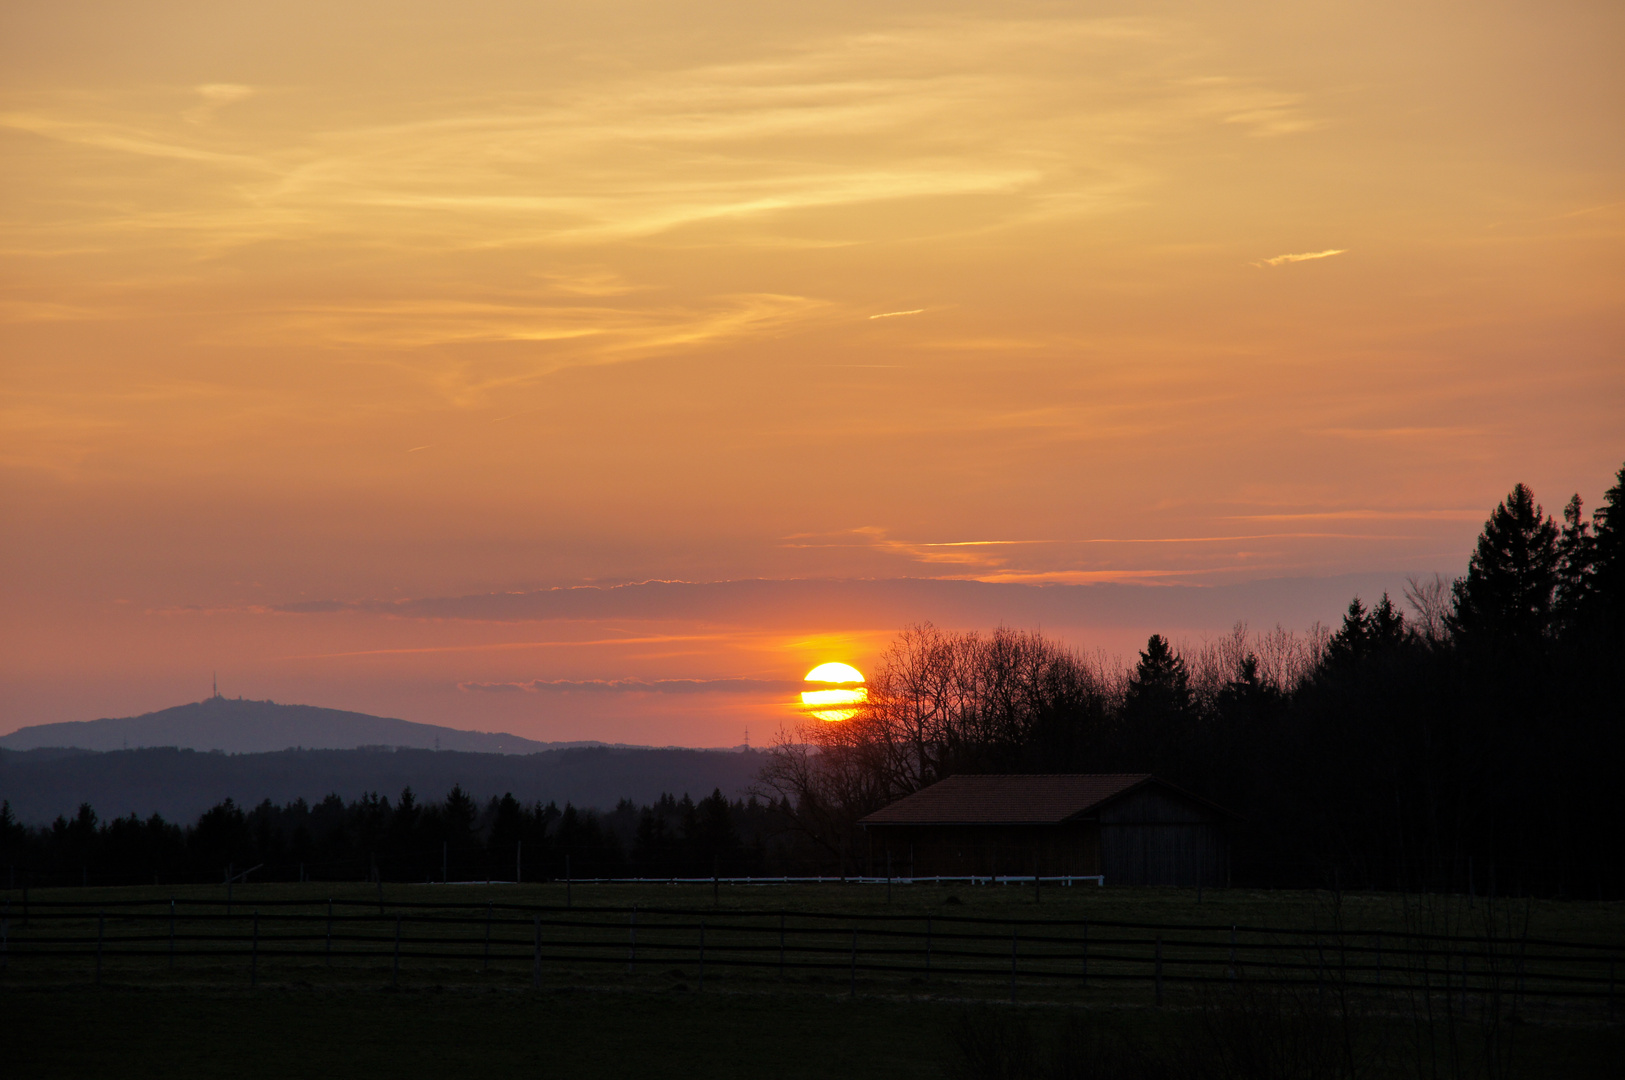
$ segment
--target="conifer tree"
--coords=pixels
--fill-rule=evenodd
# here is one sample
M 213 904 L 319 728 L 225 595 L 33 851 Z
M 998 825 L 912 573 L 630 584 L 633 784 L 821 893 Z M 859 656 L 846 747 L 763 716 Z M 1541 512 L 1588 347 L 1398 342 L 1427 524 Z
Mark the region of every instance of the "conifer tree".
M 1368 650 L 1368 642 L 1370 634 L 1369 615 L 1357 595 L 1351 600 L 1344 616 L 1342 626 L 1328 643 L 1326 657 L 1327 663 L 1341 663 L 1358 659 L 1364 656 Z
M 1529 487 L 1519 483 L 1488 519 L 1469 564 L 1467 576 L 1454 582 L 1452 628 L 1464 638 L 1482 640 L 1528 640 L 1540 637 L 1549 629 L 1558 567 L 1558 528 L 1535 501 Z
M 1388 594 L 1384 592 L 1379 602 L 1372 608 L 1367 625 L 1368 638 L 1373 649 L 1389 649 L 1404 643 L 1408 635 L 1403 615 L 1392 602 Z
M 1148 640 L 1147 648 L 1140 653 L 1140 659 L 1128 683 L 1126 706 L 1132 710 L 1148 707 L 1170 712 L 1182 712 L 1190 707 L 1191 699 L 1187 667 L 1184 658 L 1173 652 L 1165 637 L 1154 633 Z
M 1615 485 L 1605 493 L 1602 507 L 1594 514 L 1590 553 L 1591 567 L 1587 605 L 1598 617 L 1601 623 L 1616 633 L 1625 632 L 1625 465 L 1617 472 Z
M 1558 542 L 1557 582 L 1554 601 L 1557 612 L 1564 622 L 1571 625 L 1581 618 L 1583 612 L 1591 606 L 1594 573 L 1595 545 L 1591 522 L 1584 517 L 1582 499 L 1575 493 L 1564 510 L 1564 523 Z

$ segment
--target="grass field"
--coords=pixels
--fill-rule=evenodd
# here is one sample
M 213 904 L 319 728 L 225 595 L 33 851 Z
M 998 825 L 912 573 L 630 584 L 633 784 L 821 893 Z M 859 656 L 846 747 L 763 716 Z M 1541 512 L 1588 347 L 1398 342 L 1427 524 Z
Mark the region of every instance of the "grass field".
M 1099 888 L 1093 885 L 1046 886 L 1036 893 L 1031 885 L 971 886 L 897 885 L 888 892 L 886 885 L 725 885 L 715 890 L 709 885 L 503 885 L 464 884 L 440 885 L 384 884 L 385 901 L 485 903 L 564 906 L 567 896 L 578 906 L 717 908 L 736 911 L 788 910 L 874 914 L 941 914 L 1028 918 L 1074 918 L 1150 922 L 1229 923 L 1331 929 L 1340 918 L 1345 929 L 1403 930 L 1424 901 L 1437 913 L 1449 903 L 1451 917 L 1468 919 L 1485 909 L 1482 897 L 1471 907 L 1465 898 L 1409 897 L 1401 894 L 1239 889 L 1203 891 L 1156 888 Z M 1614 944 L 1625 943 L 1625 902 L 1502 900 L 1495 902 L 1503 909 L 1528 910 L 1530 936 Z M 192 899 L 225 900 L 229 892 L 222 884 L 112 888 L 32 890 L 36 900 L 96 901 Z M 319 905 L 329 898 L 376 900 L 377 887 L 356 883 L 236 885 L 231 899 L 251 910 L 256 900 L 304 899 Z M 21 890 L 0 891 L 14 914 L 22 910 Z
M 397 978 L 385 953 L 336 961 L 264 955 L 251 991 L 243 957 L 184 957 L 172 968 L 160 958 L 108 957 L 97 986 L 90 956 L 28 957 L 27 938 L 52 922 L 19 929 L 21 895 L 6 897 L 13 953 L 0 982 L 7 1059 L 21 1066 L 14 1076 L 277 1075 L 474 1072 L 487 1076 L 945 1076 L 966 1062 L 955 1038 L 966 1030 L 968 1007 L 1020 1019 L 1025 1038 L 1077 1021 L 1154 1047 L 1182 1045 L 1211 1029 L 1215 997 L 1193 990 L 1171 994 L 1159 1009 L 1144 982 L 1076 986 L 1023 982 L 1017 1005 L 1009 1006 L 1003 979 L 850 978 L 844 971 L 794 973 L 711 967 L 702 992 L 691 954 L 647 959 L 629 976 L 622 965 L 548 963 L 533 990 L 531 963 L 404 958 Z M 1029 887 L 895 887 L 888 903 L 885 886 L 734 887 L 576 885 L 569 890 L 576 910 L 636 905 L 714 911 L 719 921 L 761 911 L 1030 918 L 1403 930 L 1425 917 L 1467 930 L 1484 917 L 1484 901 L 1350 894 L 1226 891 L 1134 890 L 1047 887 L 1037 899 Z M 1538 1011 L 1494 1037 L 1515 1042 L 1510 1077 L 1615 1077 L 1625 1054 L 1619 1028 L 1596 1003 Z M 1625 944 L 1625 904 L 1519 901 L 1531 936 Z M 563 905 L 564 886 L 383 886 L 386 908 L 405 902 Z M 321 913 L 328 898 L 377 901 L 376 886 L 238 885 L 232 895 L 237 928 L 256 905 L 296 898 Z M 218 886 L 34 891 L 30 901 L 222 900 L 226 889 Z M 1416 1026 L 1386 1013 L 1361 1030 L 1394 1033 Z M 1392 1062 L 1369 1075 L 1422 1075 L 1390 1047 Z M 1439 1075 L 1474 1075 L 1470 1054 Z M 95 920 L 93 907 L 75 922 L 81 932 Z

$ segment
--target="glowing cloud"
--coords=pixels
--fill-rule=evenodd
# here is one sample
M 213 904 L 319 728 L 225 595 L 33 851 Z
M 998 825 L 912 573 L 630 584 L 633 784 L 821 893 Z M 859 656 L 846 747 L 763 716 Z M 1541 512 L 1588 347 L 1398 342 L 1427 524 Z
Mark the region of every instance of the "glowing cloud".
M 1322 259 L 1345 253 L 1349 249 L 1329 249 L 1324 251 L 1308 253 L 1285 254 L 1264 260 L 1253 265 L 1273 267 L 1284 264 Z

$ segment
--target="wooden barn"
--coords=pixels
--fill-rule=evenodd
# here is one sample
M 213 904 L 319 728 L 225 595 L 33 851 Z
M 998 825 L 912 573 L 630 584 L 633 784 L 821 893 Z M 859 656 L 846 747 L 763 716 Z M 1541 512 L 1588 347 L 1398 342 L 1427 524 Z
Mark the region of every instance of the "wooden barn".
M 1054 774 L 1046 775 L 956 775 L 899 800 L 860 820 L 868 838 L 871 872 L 922 877 L 980 875 L 1103 876 L 1107 885 L 1220 886 L 1228 878 L 1228 811 L 1147 774 Z

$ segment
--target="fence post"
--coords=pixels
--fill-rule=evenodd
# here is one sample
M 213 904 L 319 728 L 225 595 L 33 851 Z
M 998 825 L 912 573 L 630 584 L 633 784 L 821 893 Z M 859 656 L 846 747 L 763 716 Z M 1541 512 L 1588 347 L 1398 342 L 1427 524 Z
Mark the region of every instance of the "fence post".
M 1163 970 L 1162 937 L 1160 933 L 1156 935 L 1154 964 L 1155 968 L 1154 978 L 1155 982 L 1155 1004 L 1160 1007 L 1163 1002 Z
M 538 914 L 534 919 L 533 958 L 532 984 L 533 988 L 540 988 L 540 955 L 541 933 L 541 920 Z
M 516 842 L 516 861 L 515 884 L 522 884 L 522 839 Z
M 375 871 L 375 875 L 377 888 L 379 912 L 381 918 L 385 913 L 384 893 L 382 886 L 381 875 Z
M 326 927 L 326 966 L 331 967 L 332 949 L 333 907 L 333 902 L 331 897 L 328 902 L 327 920 Z
M 927 916 L 925 962 L 925 968 L 927 979 L 931 970 L 932 952 L 932 936 L 933 922 L 931 916 Z
M 257 987 L 258 915 L 257 909 L 253 912 L 252 925 L 251 952 L 251 989 Z
M 398 913 L 396 922 L 392 970 L 392 986 L 398 985 L 402 929 L 402 916 Z
M 1608 995 L 1608 1014 L 1611 1022 L 1615 1014 L 1615 968 L 1616 960 L 1610 957 L 1609 966 Z
M 172 896 L 170 904 L 169 938 L 168 961 L 168 967 L 172 970 L 174 966 L 176 926 L 176 900 Z
M 705 948 L 706 926 L 703 919 L 700 923 L 698 992 L 703 992 L 705 969 Z
M 1236 954 L 1237 934 L 1236 927 L 1233 923 L 1230 929 L 1227 975 L 1233 990 L 1236 979 Z
M 781 911 L 780 919 L 779 952 L 779 970 L 781 981 L 783 980 L 785 973 L 785 926 L 786 920 L 785 913 Z
M 856 928 L 852 929 L 851 948 L 850 973 L 850 981 L 849 992 L 851 997 L 855 998 L 856 984 L 855 986 L 856 974 L 857 944 L 858 933 Z
M 1375 962 L 1375 981 L 1378 988 L 1381 988 L 1382 978 L 1382 938 L 1380 932 L 1375 937 L 1375 949 L 1376 953 Z
M 886 898 L 889 906 L 892 899 L 892 859 L 890 850 L 888 848 L 887 855 L 887 894 Z
M 1081 986 L 1086 988 L 1088 984 L 1088 974 L 1089 954 L 1088 949 L 1089 941 L 1088 937 L 1089 925 L 1086 919 L 1082 926 L 1082 969 Z
M 99 986 L 102 976 L 102 962 L 105 912 L 98 912 L 98 927 L 95 974 L 95 981 Z
M 629 949 L 627 973 L 630 977 L 634 973 L 636 940 L 636 920 L 637 908 L 634 904 L 629 920 Z
M 485 922 L 484 947 L 481 969 L 482 974 L 488 968 L 492 911 L 493 902 L 488 900 L 487 916 Z
M 566 854 L 565 859 L 566 887 L 567 887 L 567 908 L 573 908 L 573 884 L 571 872 L 571 865 L 570 856 Z
M 8 965 L 9 955 L 9 899 L 6 906 L 6 913 L 4 917 L 0 917 L 0 971 L 5 971 Z
M 1012 1004 L 1016 1001 L 1017 962 L 1018 950 L 1018 930 L 1013 927 L 1011 941 L 1010 999 Z

